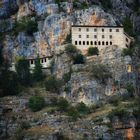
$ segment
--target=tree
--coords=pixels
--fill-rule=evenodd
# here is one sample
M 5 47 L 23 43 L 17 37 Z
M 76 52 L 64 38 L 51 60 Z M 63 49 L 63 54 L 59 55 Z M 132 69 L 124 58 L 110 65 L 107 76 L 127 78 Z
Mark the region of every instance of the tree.
M 37 59 L 35 61 L 35 66 L 33 74 L 33 76 L 35 80 L 35 81 L 39 81 L 43 79 L 42 65 L 40 64 L 40 60 L 38 56 Z
M 67 115 L 71 117 L 72 120 L 76 121 L 80 116 L 78 112 L 74 107 L 70 107 L 68 110 Z
M 29 66 L 29 62 L 27 60 L 23 59 L 21 60 L 19 60 L 16 65 L 16 69 L 18 77 L 20 84 L 22 84 L 24 86 L 29 86 L 31 83 L 31 76 Z
M 52 92 L 58 92 L 59 93 L 62 85 L 62 81 L 55 78 L 57 77 L 53 76 L 51 76 L 51 75 L 47 77 L 45 84 L 46 90 Z
M 62 97 L 61 97 L 58 102 L 58 105 L 61 111 L 66 111 L 68 109 L 69 105 L 68 101 L 64 98 Z
M 133 56 L 134 49 L 132 48 L 124 48 L 122 52 L 122 55 L 125 56 L 130 55 L 128 56 Z
M 85 114 L 89 113 L 89 109 L 82 101 L 80 104 L 79 102 L 76 106 L 77 111 L 81 114 Z
M 84 56 L 82 54 L 78 54 L 72 59 L 74 60 L 74 64 L 84 64 L 85 63 Z
M 73 58 L 75 55 L 76 53 L 77 55 L 78 51 L 76 47 L 77 46 L 75 46 L 71 44 L 69 46 L 68 44 L 65 48 L 66 53 L 71 57 Z
M 124 31 L 130 35 L 130 36 L 134 36 L 133 27 L 133 25 L 129 17 L 126 17 L 123 22 Z
M 41 96 L 34 96 L 30 98 L 29 101 L 29 106 L 31 110 L 35 112 L 41 110 L 45 105 L 45 101 L 43 97 Z
M 90 56 L 94 55 L 98 55 L 99 53 L 99 51 L 97 47 L 89 47 L 88 50 L 88 55 Z

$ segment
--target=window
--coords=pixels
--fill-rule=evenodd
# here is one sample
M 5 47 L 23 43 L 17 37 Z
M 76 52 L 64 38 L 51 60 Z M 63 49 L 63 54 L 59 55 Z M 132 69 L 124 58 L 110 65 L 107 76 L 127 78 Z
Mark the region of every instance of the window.
M 44 62 L 42 58 L 41 61 L 42 64 Z
M 87 35 L 87 38 L 89 38 L 89 35 Z
M 87 33 L 89 30 L 89 28 L 86 28 Z
M 97 29 L 95 27 L 94 32 L 97 32 Z
M 108 45 L 108 42 L 106 42 L 106 45 Z
M 44 60 L 46 63 L 46 58 Z
M 112 39 L 112 35 L 110 35 L 109 38 Z
M 111 40 L 110 45 L 112 45 L 112 41 Z
M 83 45 L 85 45 L 85 41 L 83 41 Z
M 75 41 L 75 45 L 77 45 L 77 41 Z
M 79 31 L 81 31 L 81 28 L 79 28 Z
M 101 45 L 101 42 L 99 40 L 98 45 Z
M 105 38 L 104 34 L 103 36 L 102 34 L 102 38 Z
M 89 41 L 87 41 L 87 45 L 89 45 Z
M 104 45 L 104 41 L 103 40 L 102 45 Z
M 112 32 L 112 29 L 108 30 L 111 32 Z
M 81 35 L 79 35 L 79 38 L 81 38 Z
M 79 45 L 81 45 L 81 41 L 79 41 Z
M 92 40 L 90 44 L 93 45 L 93 41 Z
M 128 42 L 128 39 L 126 37 L 126 42 Z
M 94 44 L 97 45 L 97 42 L 95 40 Z
M 102 32 L 104 32 L 104 29 L 102 29 Z
M 97 35 L 94 35 L 94 38 L 97 38 Z
M 32 61 L 29 63 L 34 64 L 34 60 L 30 60 Z
M 119 29 L 116 29 L 116 32 L 119 32 Z

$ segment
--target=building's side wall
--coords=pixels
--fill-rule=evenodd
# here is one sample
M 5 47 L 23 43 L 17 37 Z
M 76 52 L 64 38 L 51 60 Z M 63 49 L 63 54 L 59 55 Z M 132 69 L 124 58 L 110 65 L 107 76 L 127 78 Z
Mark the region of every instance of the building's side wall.
M 104 47 L 112 45 L 117 45 L 123 48 L 127 45 L 125 45 L 124 31 L 122 27 L 90 27 L 72 27 L 72 44 L 76 46 L 77 46 L 78 49 L 83 50 L 87 50 L 90 46 L 97 47 L 98 47 L 100 51 L 103 47 Z M 85 46 L 84 44 L 85 41 Z

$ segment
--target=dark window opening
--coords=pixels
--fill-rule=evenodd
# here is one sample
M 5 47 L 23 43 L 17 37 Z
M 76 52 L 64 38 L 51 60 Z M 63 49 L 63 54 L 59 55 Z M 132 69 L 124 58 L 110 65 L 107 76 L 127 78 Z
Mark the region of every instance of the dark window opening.
M 85 41 L 83 41 L 83 45 L 85 45 Z
M 110 32 L 112 32 L 112 29 L 110 29 Z
M 104 41 L 103 40 L 102 45 L 104 45 Z
M 93 41 L 91 41 L 91 45 L 93 45 Z
M 94 44 L 97 45 L 97 42 L 95 40 Z
M 108 45 L 108 42 L 106 42 L 106 45 Z
M 41 60 L 42 64 L 44 62 L 42 58 Z
M 102 38 L 105 38 L 104 34 L 103 36 L 102 34 Z
M 101 45 L 101 42 L 99 40 L 98 45 Z
M 79 45 L 81 45 L 81 41 L 79 41 Z
M 116 29 L 116 32 L 119 32 L 119 29 Z
M 31 60 L 31 64 L 34 64 L 34 60 Z
M 89 45 L 89 41 L 87 41 L 87 45 Z
M 77 41 L 75 41 L 75 45 L 77 45 Z

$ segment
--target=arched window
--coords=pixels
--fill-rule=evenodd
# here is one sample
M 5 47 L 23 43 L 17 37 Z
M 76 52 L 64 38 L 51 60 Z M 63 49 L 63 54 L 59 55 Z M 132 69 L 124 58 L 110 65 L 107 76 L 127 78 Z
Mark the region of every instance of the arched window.
M 87 41 L 87 45 L 89 45 L 89 41 Z
M 97 45 L 97 42 L 95 40 L 94 45 Z
M 112 41 L 110 41 L 110 45 L 112 45 Z
M 42 58 L 41 61 L 42 64 L 44 62 Z
M 75 41 L 75 45 L 77 45 L 77 41 Z
M 31 60 L 30 63 L 33 64 L 34 64 L 34 60 Z
M 106 45 L 108 45 L 108 41 L 107 40 Z
M 101 45 L 101 42 L 99 40 L 98 45 Z
M 79 45 L 81 45 L 81 41 L 79 41 Z
M 91 41 L 91 45 L 93 45 L 93 41 Z
M 85 45 L 85 41 L 83 41 L 83 45 Z
M 104 45 L 104 41 L 102 41 L 102 45 Z

